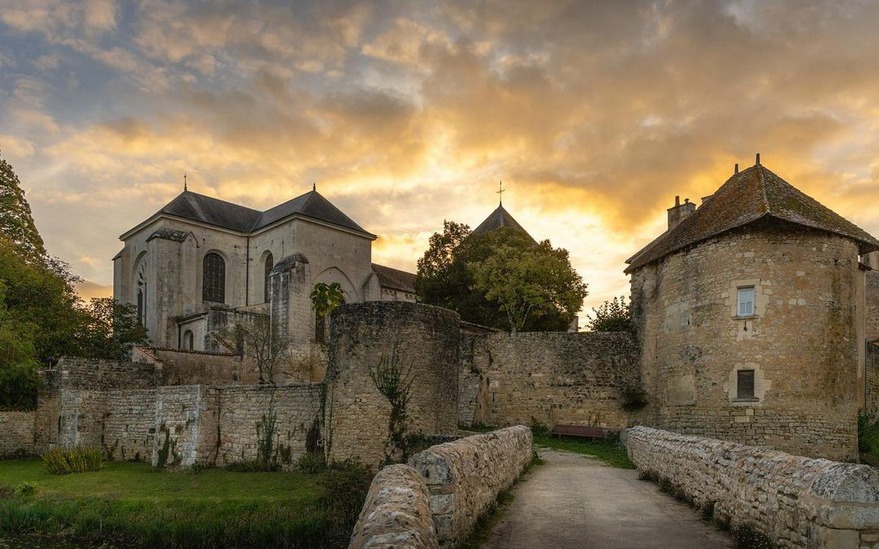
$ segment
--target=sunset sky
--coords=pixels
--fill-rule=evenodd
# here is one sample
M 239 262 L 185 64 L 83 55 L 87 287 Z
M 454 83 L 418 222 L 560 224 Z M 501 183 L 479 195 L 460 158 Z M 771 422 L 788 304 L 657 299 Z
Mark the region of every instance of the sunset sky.
M 734 164 L 752 166 L 757 151 L 767 168 L 876 236 L 879 228 L 879 1 L 606 2 L 513 0 L 481 2 L 312 2 L 45 0 L 0 0 L 0 151 L 19 176 L 48 249 L 86 279 L 83 295 L 110 295 L 113 257 L 121 248 L 120 235 L 181 193 L 186 172 L 190 190 L 262 210 L 310 190 L 312 185 L 366 229 L 381 236 L 373 245 L 373 261 L 413 271 L 431 236 L 448 219 L 475 226 L 498 205 L 498 180 L 505 182 L 504 205 L 533 236 L 570 250 L 573 265 L 591 288 L 584 310 L 629 290 L 623 261 L 665 229 L 665 211 L 678 195 L 698 202 L 731 176 Z

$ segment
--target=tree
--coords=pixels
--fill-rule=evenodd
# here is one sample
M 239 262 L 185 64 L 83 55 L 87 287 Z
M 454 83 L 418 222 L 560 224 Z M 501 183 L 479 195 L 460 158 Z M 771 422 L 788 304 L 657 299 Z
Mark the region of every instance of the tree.
M 276 374 L 293 366 L 294 361 L 292 340 L 289 335 L 273 328 L 268 315 L 248 315 L 248 319 L 237 322 L 228 329 L 215 336 L 226 347 L 232 349 L 239 349 L 243 355 L 253 360 L 256 364 L 260 383 L 274 385 Z
M 76 335 L 80 355 L 89 357 L 121 360 L 128 359 L 134 345 L 144 345 L 149 343 L 147 330 L 138 320 L 136 307 L 132 304 L 122 304 L 111 298 L 92 298 L 88 308 L 81 309 L 81 325 Z
M 315 337 L 318 342 L 324 342 L 326 334 L 326 318 L 335 308 L 344 303 L 344 294 L 340 284 L 336 282 L 329 284 L 322 282 L 317 282 L 310 295 L 312 302 L 312 306 L 315 312 Z
M 20 186 L 20 182 L 9 163 L 0 158 L 0 234 L 6 235 L 12 242 L 20 255 L 30 262 L 40 262 L 46 255 L 44 244 L 35 226 L 29 205 Z
M 467 321 L 514 331 L 564 331 L 574 319 L 587 293 L 587 286 L 571 266 L 567 250 L 553 248 L 548 240 L 537 244 L 525 232 L 505 227 L 479 235 L 472 235 L 466 225 L 446 221 L 443 234 L 434 234 L 430 241 L 430 246 L 418 264 L 416 291 L 423 302 L 454 309 Z
M 594 316 L 588 315 L 589 321 L 587 325 L 590 331 L 601 332 L 624 331 L 628 331 L 632 329 L 632 323 L 629 304 L 627 304 L 624 296 L 617 296 L 611 300 L 605 301 L 601 306 L 592 309 Z
M 0 281 L 0 410 L 9 409 L 29 410 L 35 408 L 40 380 L 37 372 L 38 364 L 33 343 L 34 325 L 27 323 L 20 323 L 11 318 L 4 304 L 5 286 Z

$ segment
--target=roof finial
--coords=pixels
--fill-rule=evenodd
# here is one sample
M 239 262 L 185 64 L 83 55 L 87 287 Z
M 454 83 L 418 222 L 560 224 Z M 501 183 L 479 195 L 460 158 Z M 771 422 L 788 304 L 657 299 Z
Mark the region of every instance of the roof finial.
M 734 174 L 738 174 L 739 170 L 739 164 L 737 163 L 735 163 L 734 172 Z
M 502 193 L 505 192 L 502 185 L 502 179 L 499 183 L 499 191 L 497 191 L 497 194 L 499 194 L 499 205 L 502 206 Z
M 316 184 L 317 183 L 313 182 L 313 192 L 316 192 Z
M 759 165 L 760 165 L 760 152 L 756 153 L 756 164 Z
M 184 191 L 186 191 L 188 190 L 187 183 L 187 175 L 188 174 L 184 173 Z

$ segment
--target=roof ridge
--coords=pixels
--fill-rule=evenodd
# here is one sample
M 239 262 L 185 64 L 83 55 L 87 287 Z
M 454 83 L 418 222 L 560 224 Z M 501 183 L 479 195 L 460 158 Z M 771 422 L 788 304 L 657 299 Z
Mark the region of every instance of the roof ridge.
M 764 215 L 771 213 L 772 211 L 767 194 L 766 189 L 766 181 L 764 168 L 761 164 L 757 163 L 755 167 L 759 168 L 757 169 L 760 180 L 760 186 L 761 192 L 763 199 L 763 203 L 766 211 Z

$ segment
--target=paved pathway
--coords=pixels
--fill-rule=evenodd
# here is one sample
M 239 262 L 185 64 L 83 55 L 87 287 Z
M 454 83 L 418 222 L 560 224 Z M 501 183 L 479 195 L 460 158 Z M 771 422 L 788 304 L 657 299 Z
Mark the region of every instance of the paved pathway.
M 565 549 L 572 548 L 617 549 L 732 548 L 733 544 L 729 536 L 701 518 L 700 512 L 659 491 L 655 484 L 638 480 L 636 471 L 613 468 L 586 456 L 541 449 L 539 453 L 546 463 L 534 469 L 525 480 L 514 488 L 515 498 L 482 549 Z

